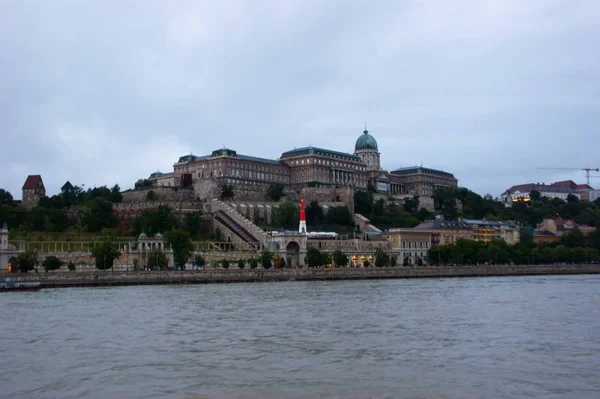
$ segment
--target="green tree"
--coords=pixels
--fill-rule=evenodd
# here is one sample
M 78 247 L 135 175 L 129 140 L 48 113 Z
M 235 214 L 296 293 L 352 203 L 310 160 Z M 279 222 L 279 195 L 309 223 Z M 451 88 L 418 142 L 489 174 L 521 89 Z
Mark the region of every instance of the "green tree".
M 267 200 L 276 202 L 278 201 L 285 195 L 284 190 L 284 185 L 280 183 L 270 183 L 267 189 L 267 195 L 266 193 Z
M 245 260 L 243 259 L 241 259 L 237 261 L 238 268 L 240 269 L 244 269 L 245 267 Z
M 410 264 L 410 260 L 408 256 L 405 256 L 403 260 L 403 266 L 409 266 Z
M 35 253 L 32 251 L 28 251 L 21 253 L 17 256 L 16 260 L 18 269 L 20 273 L 26 273 L 34 269 L 38 262 Z
M 287 202 L 280 205 L 277 211 L 276 216 L 277 223 L 283 227 L 289 229 L 291 229 L 298 226 L 299 220 L 299 208 L 295 203 Z
M 7 191 L 3 189 L 0 189 L 0 205 L 5 205 L 12 206 L 13 204 L 13 198 L 10 192 Z
M 149 253 L 147 266 L 152 270 L 158 269 L 162 270 L 168 267 L 168 262 L 166 256 L 159 248 L 155 248 Z
M 269 251 L 267 249 L 263 249 L 261 252 L 261 264 L 264 269 L 268 269 L 272 266 L 272 262 L 273 254 Z
M 330 207 L 326 215 L 327 224 L 331 224 L 345 226 L 353 226 L 353 219 L 351 215 L 347 206 L 334 206 Z
M 348 256 L 344 254 L 341 250 L 338 249 L 333 252 L 332 257 L 334 262 L 336 266 L 340 266 L 342 267 L 347 266 L 348 262 Z
M 221 188 L 220 199 L 224 201 L 233 199 L 235 195 L 233 186 L 225 184 Z
M 321 252 L 321 264 L 326 266 L 327 265 L 331 264 L 332 260 L 331 256 L 329 253 L 325 252 Z
M 286 261 L 284 256 L 283 255 L 280 259 L 279 264 L 279 268 L 285 268 L 287 265 Z
M 369 261 L 367 260 L 366 259 L 363 263 L 363 267 L 366 268 L 368 268 L 370 265 Z
M 121 190 L 118 184 L 115 184 L 111 189 L 109 199 L 111 202 L 116 203 L 122 202 L 122 197 Z
M 375 266 L 377 267 L 381 267 L 388 266 L 390 261 L 389 255 L 381 249 L 377 249 L 375 255 Z
M 43 268 L 46 272 L 50 271 L 57 270 L 64 264 L 58 257 L 51 255 L 52 256 L 47 256 L 42 263 Z
M 194 258 L 194 265 L 198 268 L 203 268 L 205 265 L 205 259 L 200 255 L 196 255 Z
M 532 190 L 529 194 L 529 198 L 533 201 L 539 201 L 541 197 L 541 193 L 540 192 L 536 190 Z
M 104 198 L 97 197 L 87 201 L 84 208 L 82 209 L 83 213 L 83 219 L 81 223 L 88 226 L 89 231 L 97 232 L 105 228 L 111 228 L 115 226 L 117 221 L 115 216 L 113 213 L 112 203 Z
M 165 232 L 178 227 L 179 223 L 177 217 L 174 215 L 171 206 L 161 205 L 156 209 L 147 209 L 142 211 L 142 214 L 135 219 L 133 225 L 135 233 L 138 234 L 145 232 L 153 234 L 160 232 Z
M 390 265 L 391 267 L 395 267 L 397 264 L 397 256 L 391 256 L 390 259 Z
M 177 268 L 184 270 L 185 266 L 191 255 L 193 249 L 193 245 L 190 239 L 189 235 L 186 231 L 179 229 L 175 229 L 170 231 L 165 235 L 165 239 L 168 244 L 172 249 L 173 253 L 174 262 Z
M 373 204 L 373 192 L 367 191 L 360 191 L 356 190 L 354 194 L 355 212 L 363 215 L 367 215 L 372 212 Z
M 568 248 L 583 247 L 586 243 L 586 239 L 584 235 L 578 230 L 574 230 L 567 233 L 561 237 L 559 242 L 563 245 Z
M 146 201 L 154 201 L 158 198 L 154 190 L 149 190 L 146 194 L 146 198 L 145 196 Z
M 258 266 L 258 260 L 255 258 L 251 258 L 249 261 L 250 268 L 253 269 L 257 268 Z
M 67 265 L 68 270 L 71 271 L 75 271 L 76 269 L 75 264 L 71 261 L 69 261 Z
M 113 241 L 105 240 L 101 245 L 93 247 L 91 253 L 93 258 L 95 258 L 95 266 L 100 270 L 106 270 L 112 268 L 115 260 L 121 255 L 120 251 L 118 249 L 117 245 L 112 242 Z
M 222 262 L 222 267 L 227 270 L 229 268 L 230 262 L 226 259 L 225 258 Z
M 412 198 L 408 198 L 404 199 L 404 211 L 409 213 L 413 213 L 418 211 L 419 207 L 419 196 L 415 194 Z
M 148 179 L 138 179 L 134 186 L 135 190 L 140 190 L 152 187 L 154 186 L 154 182 Z
M 322 265 L 322 259 L 321 252 L 317 249 L 313 247 L 312 247 L 307 250 L 307 262 L 309 267 L 317 267 Z
M 323 223 L 324 219 L 323 210 L 317 200 L 313 200 L 306 208 L 306 218 L 307 224 L 314 226 Z

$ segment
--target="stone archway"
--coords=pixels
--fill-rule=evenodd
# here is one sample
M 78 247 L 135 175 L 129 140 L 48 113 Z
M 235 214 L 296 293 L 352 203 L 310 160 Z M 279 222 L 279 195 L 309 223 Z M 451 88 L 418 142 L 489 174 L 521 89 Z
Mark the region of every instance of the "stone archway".
M 287 267 L 291 268 L 295 268 L 299 266 L 300 262 L 299 256 L 300 254 L 300 245 L 295 241 L 290 241 L 286 246 L 286 259 Z

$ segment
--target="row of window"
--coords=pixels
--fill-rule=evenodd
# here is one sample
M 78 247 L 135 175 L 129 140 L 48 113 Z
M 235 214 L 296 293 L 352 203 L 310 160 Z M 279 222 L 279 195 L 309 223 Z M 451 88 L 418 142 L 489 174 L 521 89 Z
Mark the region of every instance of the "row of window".
M 365 167 L 351 164 L 348 164 L 341 162 L 326 160 L 317 158 L 315 159 L 309 158 L 311 159 L 307 159 L 295 160 L 291 161 L 290 164 L 295 165 L 308 165 L 313 163 L 321 165 L 334 166 L 338 166 L 361 171 L 365 171 L 366 169 Z

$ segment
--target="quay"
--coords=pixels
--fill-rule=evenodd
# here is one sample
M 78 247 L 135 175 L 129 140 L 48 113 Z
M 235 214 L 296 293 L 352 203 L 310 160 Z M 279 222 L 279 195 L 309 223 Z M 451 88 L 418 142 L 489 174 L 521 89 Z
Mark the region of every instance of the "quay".
M 291 269 L 267 270 L 259 268 L 253 269 L 210 269 L 194 271 L 152 271 L 118 272 L 107 271 L 85 272 L 61 272 L 18 274 L 9 275 L 16 282 L 40 281 L 42 288 L 89 287 L 144 285 L 190 284 L 270 282 L 293 281 L 317 281 L 428 278 L 479 277 L 583 274 L 600 274 L 600 264 L 591 265 L 543 265 L 481 266 L 423 267 L 350 268 L 300 269 Z M 0 278 L 5 278 L 4 273 Z

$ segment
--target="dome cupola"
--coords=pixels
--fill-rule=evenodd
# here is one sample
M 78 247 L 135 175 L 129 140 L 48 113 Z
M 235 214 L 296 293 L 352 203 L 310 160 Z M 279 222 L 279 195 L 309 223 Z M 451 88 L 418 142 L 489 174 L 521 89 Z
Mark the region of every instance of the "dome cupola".
M 355 146 L 355 151 L 363 150 L 367 149 L 378 150 L 377 142 L 373 136 L 369 134 L 368 130 L 365 129 L 362 134 L 357 140 Z

